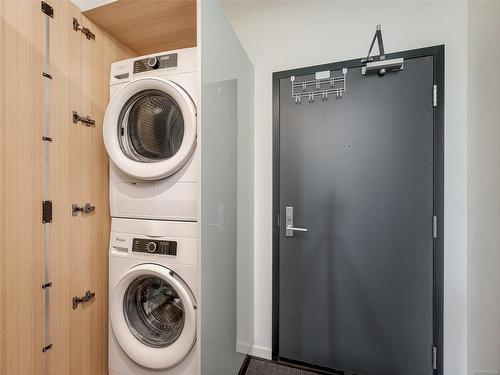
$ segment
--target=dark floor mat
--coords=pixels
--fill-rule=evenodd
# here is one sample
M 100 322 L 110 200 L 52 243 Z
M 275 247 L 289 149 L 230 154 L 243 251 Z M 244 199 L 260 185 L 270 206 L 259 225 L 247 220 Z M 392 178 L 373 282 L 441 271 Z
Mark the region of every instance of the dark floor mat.
M 317 373 L 312 372 L 290 367 L 267 361 L 263 361 L 253 358 L 249 362 L 245 375 L 317 375 Z

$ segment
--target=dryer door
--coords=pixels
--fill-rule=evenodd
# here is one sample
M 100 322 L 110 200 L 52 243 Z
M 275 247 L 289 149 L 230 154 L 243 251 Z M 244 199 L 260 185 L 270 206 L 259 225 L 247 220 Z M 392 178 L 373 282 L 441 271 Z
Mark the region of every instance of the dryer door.
M 122 171 L 136 178 L 147 180 L 154 180 L 167 177 L 178 171 L 188 160 L 196 146 L 196 108 L 190 96 L 179 86 L 171 81 L 149 77 L 132 81 L 119 90 L 109 103 L 105 116 L 103 134 L 107 151 L 111 159 Z
M 167 268 L 156 264 L 144 264 L 135 267 L 125 273 L 116 287 L 111 298 L 110 319 L 113 331 L 117 340 L 124 351 L 131 359 L 145 368 L 158 370 L 174 366 L 180 362 L 189 354 L 196 340 L 196 310 L 194 298 L 188 287 L 177 275 Z

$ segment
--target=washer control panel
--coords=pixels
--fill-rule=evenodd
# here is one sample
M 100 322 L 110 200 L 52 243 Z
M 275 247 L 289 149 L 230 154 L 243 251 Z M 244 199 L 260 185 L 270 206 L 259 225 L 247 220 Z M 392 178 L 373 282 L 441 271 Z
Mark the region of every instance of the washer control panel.
M 178 53 L 173 53 L 171 54 L 153 56 L 146 58 L 134 61 L 133 66 L 133 73 L 135 74 L 158 69 L 173 68 L 177 67 L 178 63 Z
M 175 241 L 154 240 L 141 238 L 134 238 L 133 241 L 132 252 L 144 253 L 157 254 L 173 256 L 177 256 L 177 242 Z

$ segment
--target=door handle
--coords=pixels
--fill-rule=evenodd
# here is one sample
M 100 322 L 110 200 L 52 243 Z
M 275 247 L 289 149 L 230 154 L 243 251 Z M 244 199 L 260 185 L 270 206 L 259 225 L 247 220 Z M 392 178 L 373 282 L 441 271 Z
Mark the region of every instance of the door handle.
M 285 211 L 286 215 L 286 219 L 285 236 L 288 237 L 293 237 L 293 235 L 295 231 L 302 232 L 306 232 L 309 230 L 306 228 L 294 227 L 293 218 L 293 207 L 289 206 L 287 206 Z
M 288 226 L 287 225 L 286 230 L 293 231 L 307 232 L 309 230 L 306 228 L 302 228 L 290 226 Z

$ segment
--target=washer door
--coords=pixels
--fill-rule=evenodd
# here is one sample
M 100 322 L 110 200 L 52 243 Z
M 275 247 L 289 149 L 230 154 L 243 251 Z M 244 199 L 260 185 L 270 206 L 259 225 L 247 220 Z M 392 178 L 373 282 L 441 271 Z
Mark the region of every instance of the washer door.
M 144 264 L 135 267 L 125 273 L 113 292 L 110 309 L 110 319 L 113 331 L 117 340 L 124 351 L 132 360 L 144 367 L 157 370 L 172 367 L 179 363 L 188 355 L 196 340 L 196 314 L 193 297 L 187 286 L 177 275 L 167 268 L 156 264 Z
M 196 146 L 196 108 L 190 96 L 178 85 L 170 81 L 157 78 L 142 78 L 130 82 L 119 90 L 109 103 L 105 116 L 103 133 L 106 149 L 112 161 L 124 172 L 139 179 L 150 180 L 155 180 L 167 177 L 178 171 L 188 160 Z

